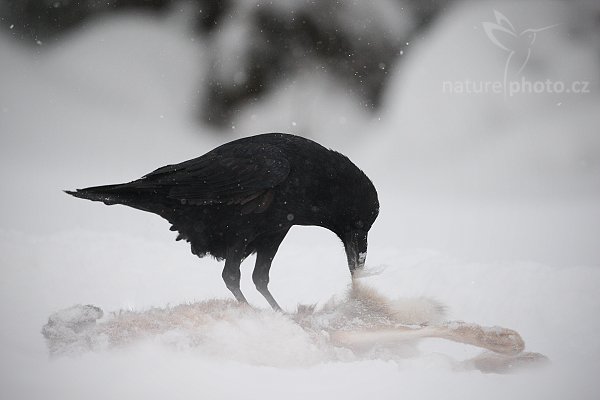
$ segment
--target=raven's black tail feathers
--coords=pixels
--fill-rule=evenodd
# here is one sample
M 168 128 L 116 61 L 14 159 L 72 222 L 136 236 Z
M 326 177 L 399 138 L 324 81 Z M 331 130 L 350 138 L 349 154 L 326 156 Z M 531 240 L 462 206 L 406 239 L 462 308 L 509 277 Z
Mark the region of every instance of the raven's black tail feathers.
M 74 191 L 65 190 L 64 192 L 75 197 L 95 201 L 100 201 L 108 205 L 117 204 L 123 204 L 127 205 L 136 197 L 135 194 L 127 184 L 116 184 L 112 185 L 108 185 L 92 187 L 82 189 L 78 189 Z

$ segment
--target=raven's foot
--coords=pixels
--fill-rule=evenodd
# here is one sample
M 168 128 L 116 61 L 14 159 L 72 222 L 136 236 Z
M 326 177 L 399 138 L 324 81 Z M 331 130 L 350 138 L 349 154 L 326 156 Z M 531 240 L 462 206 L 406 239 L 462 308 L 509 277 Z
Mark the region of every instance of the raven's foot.
M 247 300 L 239 288 L 229 288 L 232 293 L 238 302 L 246 304 L 248 304 Z
M 264 297 L 268 302 L 273 309 L 274 310 L 279 312 L 283 312 L 282 308 L 279 305 L 273 297 L 267 288 L 266 285 L 257 285 L 257 289 Z

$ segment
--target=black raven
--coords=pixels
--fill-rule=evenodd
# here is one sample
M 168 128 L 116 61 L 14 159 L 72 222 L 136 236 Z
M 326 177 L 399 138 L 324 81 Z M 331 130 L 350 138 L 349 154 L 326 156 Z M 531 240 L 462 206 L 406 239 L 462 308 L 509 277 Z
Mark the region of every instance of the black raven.
M 177 164 L 165 166 L 129 183 L 93 187 L 65 192 L 76 197 L 103 202 L 108 205 L 121 204 L 160 215 L 172 224 L 171 230 L 178 231 L 177 240 L 186 239 L 191 245 L 192 253 L 200 257 L 209 254 L 220 260 L 226 259 L 222 276 L 226 285 L 239 302 L 247 302 L 240 289 L 240 262 L 252 253 L 257 252 L 256 264 L 252 277 L 257 289 L 275 310 L 281 309 L 268 290 L 269 272 L 272 261 L 282 240 L 293 225 L 315 225 L 329 229 L 342 239 L 351 273 L 364 265 L 367 249 L 367 234 L 379 212 L 377 192 L 368 177 L 345 156 L 300 136 L 278 133 L 268 133 L 244 138 L 224 144 L 197 158 Z

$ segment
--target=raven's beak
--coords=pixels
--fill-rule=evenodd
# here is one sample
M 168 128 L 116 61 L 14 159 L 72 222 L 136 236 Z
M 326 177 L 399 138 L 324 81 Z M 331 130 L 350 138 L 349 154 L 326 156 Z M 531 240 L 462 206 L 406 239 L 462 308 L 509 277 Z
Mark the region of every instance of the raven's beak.
M 349 268 L 352 275 L 358 270 L 362 269 L 365 263 L 367 252 L 367 232 L 362 230 L 352 230 L 345 235 L 344 244 Z

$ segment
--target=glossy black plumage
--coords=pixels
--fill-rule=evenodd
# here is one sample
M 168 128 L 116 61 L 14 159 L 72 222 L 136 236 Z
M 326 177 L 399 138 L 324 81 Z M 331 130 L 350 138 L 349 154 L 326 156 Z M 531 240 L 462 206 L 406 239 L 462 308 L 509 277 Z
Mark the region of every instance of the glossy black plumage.
M 131 183 L 94 187 L 67 193 L 77 197 L 113 204 L 122 204 L 160 215 L 172 224 L 172 229 L 179 232 L 178 238 L 190 242 L 193 254 L 200 256 L 209 255 L 226 260 L 223 277 L 227 285 L 239 301 L 246 301 L 239 288 L 239 263 L 249 255 L 257 251 L 257 261 L 253 276 L 257 288 L 275 309 L 280 308 L 267 290 L 268 275 L 272 260 L 282 240 L 293 225 L 315 225 L 325 227 L 338 235 L 344 244 L 351 272 L 363 265 L 367 244 L 367 233 L 378 215 L 379 207 L 376 190 L 367 176 L 346 157 L 305 138 L 287 134 L 273 133 L 243 138 L 220 146 L 200 157 L 177 164 L 160 168 Z

